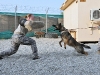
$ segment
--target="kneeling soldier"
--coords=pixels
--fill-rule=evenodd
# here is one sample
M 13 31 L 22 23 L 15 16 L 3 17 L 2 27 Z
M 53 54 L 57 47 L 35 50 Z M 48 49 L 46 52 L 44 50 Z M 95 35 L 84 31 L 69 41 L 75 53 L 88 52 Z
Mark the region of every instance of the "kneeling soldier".
M 20 45 L 20 44 L 25 45 L 31 45 L 32 50 L 33 54 L 33 60 L 38 59 L 39 58 L 38 53 L 37 46 L 36 45 L 36 41 L 24 35 L 27 33 L 27 32 L 32 30 L 31 25 L 27 25 L 30 24 L 32 24 L 32 19 L 33 21 L 34 17 L 32 14 L 28 14 L 26 17 L 26 19 L 24 19 L 20 20 L 19 26 L 17 28 L 14 32 L 13 36 L 12 34 L 11 48 L 7 50 L 0 53 L 0 59 L 3 59 L 4 56 L 9 56 L 16 53 Z

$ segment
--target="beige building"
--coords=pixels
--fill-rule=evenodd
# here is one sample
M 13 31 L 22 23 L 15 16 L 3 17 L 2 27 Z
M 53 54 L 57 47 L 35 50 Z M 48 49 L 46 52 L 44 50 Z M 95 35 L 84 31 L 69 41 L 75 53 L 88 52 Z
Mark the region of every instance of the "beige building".
M 97 21 L 91 21 L 90 18 L 90 13 L 91 15 L 90 10 L 93 9 L 99 9 L 100 7 L 100 0 L 66 0 L 62 5 L 60 9 L 63 10 L 64 18 L 64 25 L 67 29 L 71 30 L 71 33 L 74 38 L 76 38 L 76 40 L 81 42 L 82 40 L 82 42 L 85 41 L 98 41 L 98 40 L 100 37 L 100 35 L 98 29 L 94 29 L 94 30 L 91 28 L 88 27 L 92 27 L 98 25 L 93 23 Z

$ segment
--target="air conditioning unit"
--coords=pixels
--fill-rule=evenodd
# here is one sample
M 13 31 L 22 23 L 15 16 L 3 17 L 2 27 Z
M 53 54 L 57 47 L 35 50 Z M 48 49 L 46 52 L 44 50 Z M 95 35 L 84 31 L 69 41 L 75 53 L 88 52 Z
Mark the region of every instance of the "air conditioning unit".
M 100 9 L 91 9 L 90 12 L 90 20 L 91 20 L 94 21 L 92 20 L 100 21 Z

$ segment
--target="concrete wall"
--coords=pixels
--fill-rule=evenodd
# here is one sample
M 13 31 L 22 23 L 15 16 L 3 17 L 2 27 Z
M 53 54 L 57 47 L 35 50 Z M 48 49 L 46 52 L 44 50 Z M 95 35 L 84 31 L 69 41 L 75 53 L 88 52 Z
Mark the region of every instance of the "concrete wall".
M 4 31 L 9 30 L 14 31 L 15 29 L 15 19 L 14 21 L 15 17 L 13 16 L 4 16 L 0 15 L 0 31 Z M 18 24 L 18 16 L 17 18 L 16 22 L 17 20 L 17 26 Z
M 0 15 L 0 31 L 11 30 L 9 31 L 14 31 L 15 29 L 15 17 L 13 16 L 8 16 Z M 48 23 L 47 21 L 48 27 L 47 25 L 48 29 L 51 25 L 55 24 L 58 24 L 58 19 L 59 18 L 48 18 Z M 44 17 L 35 17 L 34 20 L 37 21 L 43 21 L 45 24 L 46 20 Z M 18 23 L 20 19 L 24 17 L 24 16 L 20 17 L 17 17 L 17 25 L 18 27 Z M 36 31 L 44 30 L 46 27 L 44 27 L 40 29 L 36 29 Z M 64 23 L 63 22 L 63 21 L 59 21 L 60 22 Z

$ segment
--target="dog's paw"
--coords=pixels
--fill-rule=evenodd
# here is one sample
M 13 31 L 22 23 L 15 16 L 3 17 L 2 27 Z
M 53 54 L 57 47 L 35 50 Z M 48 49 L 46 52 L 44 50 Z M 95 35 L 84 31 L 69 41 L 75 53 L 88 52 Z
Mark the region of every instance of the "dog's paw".
M 88 52 L 84 52 L 85 55 L 88 55 Z
M 98 50 L 98 54 L 100 54 L 100 50 Z

